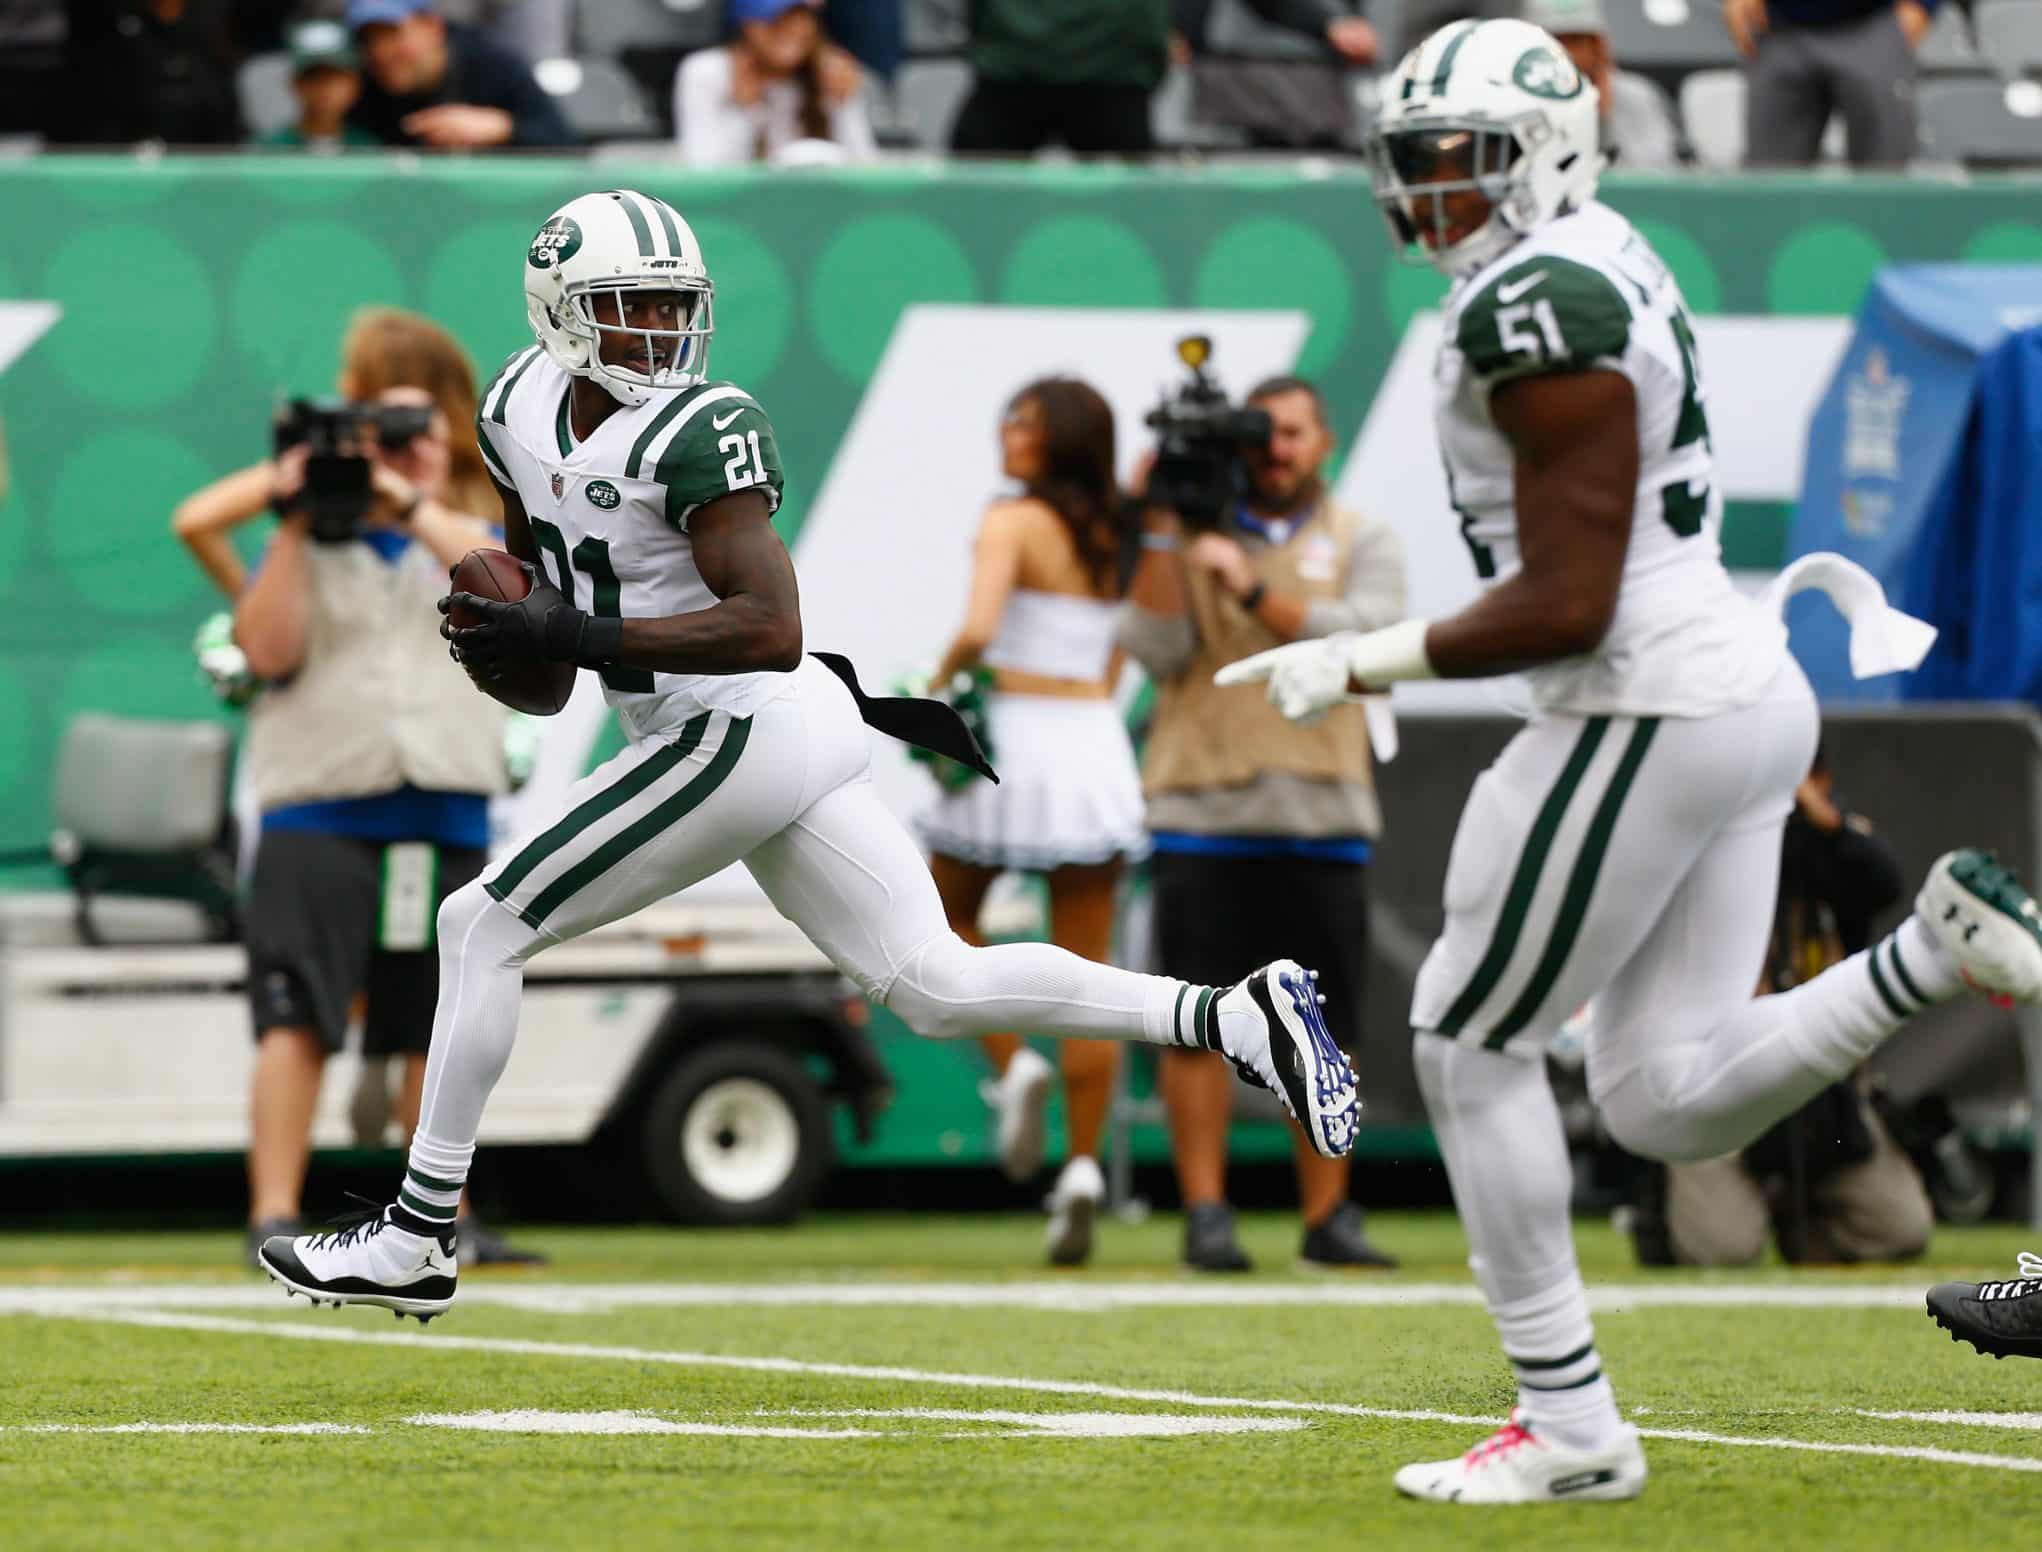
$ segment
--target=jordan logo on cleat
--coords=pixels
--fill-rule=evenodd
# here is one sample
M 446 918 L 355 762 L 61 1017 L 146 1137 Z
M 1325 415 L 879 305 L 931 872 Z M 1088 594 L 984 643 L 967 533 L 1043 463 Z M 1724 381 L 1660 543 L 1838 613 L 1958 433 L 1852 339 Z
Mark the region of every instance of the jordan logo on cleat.
M 1556 1479 L 1549 1484 L 1549 1491 L 1554 1497 L 1563 1496 L 1616 1481 L 1617 1474 L 1615 1470 L 1606 1468 L 1598 1470 L 1583 1472 Z

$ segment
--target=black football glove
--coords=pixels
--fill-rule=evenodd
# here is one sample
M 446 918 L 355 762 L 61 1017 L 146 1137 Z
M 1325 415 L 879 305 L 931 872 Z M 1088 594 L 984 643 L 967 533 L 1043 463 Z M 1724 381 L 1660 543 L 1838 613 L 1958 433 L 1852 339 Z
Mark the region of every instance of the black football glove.
M 492 681 L 520 666 L 541 661 L 569 661 L 592 668 L 614 660 L 621 638 L 621 621 L 596 617 L 576 608 L 559 590 L 542 578 L 530 563 L 521 563 L 532 587 L 517 603 L 492 600 L 466 592 L 453 593 L 437 601 L 443 617 L 455 606 L 480 617 L 480 623 L 459 629 L 443 618 L 441 634 L 450 644 L 451 655 L 477 678 Z

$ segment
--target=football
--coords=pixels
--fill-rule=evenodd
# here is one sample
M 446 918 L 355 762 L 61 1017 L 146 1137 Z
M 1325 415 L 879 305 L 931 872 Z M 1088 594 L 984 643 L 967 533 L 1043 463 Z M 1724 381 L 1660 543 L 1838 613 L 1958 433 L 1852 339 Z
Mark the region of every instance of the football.
M 492 682 L 469 676 L 479 689 L 514 710 L 537 716 L 553 715 L 564 707 L 574 688 L 578 670 L 572 662 L 535 662 L 513 671 Z M 514 603 L 527 595 L 531 586 L 519 561 L 503 550 L 478 548 L 465 555 L 452 572 L 451 591 Z M 450 609 L 448 619 L 455 630 L 481 623 L 473 612 L 456 606 Z

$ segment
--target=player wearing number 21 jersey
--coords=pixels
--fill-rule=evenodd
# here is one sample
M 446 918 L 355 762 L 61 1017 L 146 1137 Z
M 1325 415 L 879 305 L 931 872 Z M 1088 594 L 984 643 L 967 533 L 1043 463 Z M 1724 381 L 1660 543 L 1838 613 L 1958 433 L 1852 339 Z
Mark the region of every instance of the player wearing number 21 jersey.
M 1561 1024 L 1592 999 L 1588 1087 L 1615 1139 L 1649 1158 L 1698 1159 L 1735 1151 L 1857 1065 L 1913 1012 L 1973 985 L 2042 1001 L 2042 915 L 2023 888 L 1981 852 L 1949 853 L 1933 867 L 1911 917 L 1874 947 L 1787 993 L 1753 1000 L 1773 911 L 1783 825 L 1817 743 L 1814 699 L 1786 648 L 1776 600 L 1740 597 L 1720 564 L 1702 364 L 1676 282 L 1635 228 L 1594 198 L 1601 163 L 1595 93 L 1549 35 L 1521 21 L 1456 22 L 1427 38 L 1388 79 L 1371 146 L 1377 200 L 1399 245 L 1452 276 L 1437 372 L 1436 422 L 1452 499 L 1483 593 L 1458 615 L 1275 649 L 1221 671 L 1223 681 L 1262 680 L 1287 716 L 1310 718 L 1349 693 L 1421 678 L 1527 675 L 1534 714 L 1469 793 L 1446 868 L 1443 930 L 1421 966 L 1413 994 L 1414 1064 L 1519 1400 L 1508 1424 L 1459 1458 L 1404 1467 L 1395 1485 L 1410 1496 L 1463 1504 L 1622 1499 L 1639 1493 L 1647 1476 L 1637 1432 L 1621 1419 L 1598 1354 L 1568 1225 L 1571 1167 L 1541 1053 Z M 1872 630 L 1863 642 L 1933 633 L 1887 609 L 1869 577 L 1828 556 L 1808 572 Z M 1880 666 L 1913 667 L 1918 649 Z
M 1046 945 L 968 946 L 951 931 L 921 853 L 869 783 L 867 723 L 934 741 L 955 714 L 930 702 L 869 700 L 846 663 L 805 656 L 793 566 L 771 523 L 784 491 L 780 454 L 765 410 L 742 389 L 708 376 L 713 285 L 692 231 L 674 208 L 632 190 L 612 190 L 575 199 L 542 224 L 525 257 L 526 307 L 537 343 L 511 359 L 486 391 L 477 416 L 481 445 L 503 499 L 507 547 L 528 565 L 533 587 L 515 604 L 459 594 L 444 601 L 454 653 L 484 685 L 552 661 L 596 671 L 630 745 L 572 788 L 563 807 L 448 899 L 437 920 L 442 976 L 419 1121 L 395 1202 L 334 1233 L 269 1240 L 259 1254 L 271 1277 L 317 1301 L 370 1303 L 427 1319 L 450 1306 L 455 1286 L 453 1219 L 486 1101 L 512 1050 L 527 959 L 742 860 L 771 901 L 868 994 L 924 1036 L 951 1038 L 1014 1029 L 1215 1049 L 1279 1096 L 1323 1153 L 1349 1151 L 1358 1107 L 1351 1069 L 1325 1027 L 1309 971 L 1280 959 L 1226 990 L 1108 968 Z

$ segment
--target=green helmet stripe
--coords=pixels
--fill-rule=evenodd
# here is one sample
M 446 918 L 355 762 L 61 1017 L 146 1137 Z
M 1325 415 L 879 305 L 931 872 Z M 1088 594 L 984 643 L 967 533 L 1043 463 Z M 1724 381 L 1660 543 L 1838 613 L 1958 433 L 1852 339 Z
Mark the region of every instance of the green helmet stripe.
M 1458 24 L 1452 37 L 1447 40 L 1440 55 L 1429 91 L 1435 95 L 1443 94 L 1447 88 L 1448 79 L 1456 57 L 1465 40 L 1478 24 L 1470 19 Z
M 655 252 L 654 240 L 650 226 L 644 214 L 638 207 L 634 196 L 626 190 L 612 190 L 613 195 L 630 220 L 642 257 L 652 257 Z
M 659 219 L 668 242 L 671 255 L 677 259 L 685 257 L 681 238 L 673 213 L 664 201 L 648 196 L 648 202 Z

